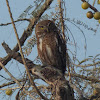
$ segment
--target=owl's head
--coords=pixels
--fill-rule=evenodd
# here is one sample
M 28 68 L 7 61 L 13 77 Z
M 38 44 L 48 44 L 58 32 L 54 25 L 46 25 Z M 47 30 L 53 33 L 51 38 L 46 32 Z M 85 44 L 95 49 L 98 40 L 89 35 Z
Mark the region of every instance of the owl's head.
M 50 34 L 48 33 L 57 31 L 57 28 L 54 22 L 50 20 L 42 20 L 44 21 L 40 21 L 36 26 L 35 29 L 35 33 L 38 34 L 46 33 L 47 35 L 47 33 Z

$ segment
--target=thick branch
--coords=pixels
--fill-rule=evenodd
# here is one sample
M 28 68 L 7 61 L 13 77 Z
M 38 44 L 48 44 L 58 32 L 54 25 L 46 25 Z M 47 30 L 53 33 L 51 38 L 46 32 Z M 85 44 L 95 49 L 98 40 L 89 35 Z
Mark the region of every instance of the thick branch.
M 54 0 L 46 0 L 46 1 L 43 5 L 37 12 L 36 14 L 38 14 L 36 16 L 32 18 L 30 23 L 29 24 L 27 28 L 23 33 L 22 37 L 20 39 L 21 47 L 23 45 L 25 41 L 32 33 L 34 27 L 37 22 L 41 16 L 49 6 L 52 2 Z M 19 44 L 17 44 L 14 49 L 14 51 L 18 51 L 19 50 L 18 45 Z
M 3 46 L 5 50 L 8 55 L 10 54 L 12 56 L 10 57 L 16 60 L 20 63 L 23 64 L 23 63 L 20 53 L 16 52 L 13 52 L 5 42 L 3 42 L 2 45 Z M 35 66 L 35 64 L 30 60 L 26 58 L 25 57 L 26 65 L 27 65 L 29 69 Z
M 37 16 L 32 18 L 30 23 L 29 24 L 27 28 L 23 33 L 20 39 L 20 41 L 21 47 L 23 45 L 25 41 L 32 33 L 34 27 L 37 22 L 41 16 L 52 2 L 54 0 L 46 0 L 46 1 L 41 8 L 42 9 L 37 11 Z M 7 56 L 2 59 L 3 66 L 4 65 L 6 65 L 11 59 L 12 55 L 10 54 L 7 55 Z M 12 51 L 12 52 L 16 52 L 15 51 L 17 52 L 19 49 L 18 44 L 17 44 Z M 3 67 L 0 67 L 0 71 L 2 68 Z
M 12 51 L 9 47 L 4 41 L 2 44 L 2 45 L 8 54 L 10 53 L 12 56 L 12 58 L 16 59 L 18 61 L 23 64 L 23 63 L 20 53 L 16 52 L 12 52 Z M 26 65 L 29 67 L 27 68 L 31 67 L 29 68 L 34 67 L 31 65 L 34 65 L 32 61 L 31 61 L 26 58 L 25 57 Z M 25 92 L 29 94 L 28 95 L 32 96 L 27 92 Z M 46 98 L 45 100 L 47 100 Z M 12 82 L 12 84 L 13 84 L 13 83 Z
M 54 96 L 54 100 L 74 100 L 74 96 L 73 91 L 68 82 L 61 73 L 60 70 L 57 69 L 52 66 L 48 66 L 44 67 L 40 66 L 37 66 L 29 70 L 33 71 L 32 72 L 32 74 L 34 74 L 41 78 L 42 79 L 50 85 L 52 85 L 53 89 L 52 87 L 53 90 L 51 91 L 54 93 L 52 93 Z
M 16 60 L 20 63 L 23 64 L 20 53 L 16 52 L 12 52 L 12 51 L 9 47 L 4 41 L 2 44 L 2 45 L 8 54 L 9 55 L 10 54 L 12 58 Z M 71 72 L 71 76 L 74 77 L 78 77 L 82 79 L 94 82 L 98 83 L 99 81 L 100 83 L 100 80 L 99 80 L 95 78 L 85 76 L 77 74 L 72 74 Z M 30 69 L 36 66 L 32 61 L 26 58 L 25 59 L 26 63 L 29 69 Z M 66 73 L 65 75 L 69 76 L 70 75 Z
M 13 18 L 9 4 L 8 0 L 6 0 L 6 2 L 8 9 L 9 13 L 12 23 L 16 37 L 18 45 L 20 52 L 23 63 L 26 70 L 26 72 L 30 81 L 31 85 L 33 85 L 37 93 L 44 99 L 46 99 L 44 97 L 37 88 L 34 82 L 33 81 L 32 77 L 31 76 L 28 68 L 26 64 L 26 63 L 23 52 L 22 53 L 22 49 L 20 43 L 19 38 L 15 24 Z

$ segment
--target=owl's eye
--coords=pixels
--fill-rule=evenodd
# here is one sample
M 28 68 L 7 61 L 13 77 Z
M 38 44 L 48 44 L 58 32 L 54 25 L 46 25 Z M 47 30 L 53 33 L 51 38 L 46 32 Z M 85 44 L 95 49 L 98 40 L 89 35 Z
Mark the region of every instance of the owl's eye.
M 42 29 L 44 29 L 44 26 L 38 26 Z

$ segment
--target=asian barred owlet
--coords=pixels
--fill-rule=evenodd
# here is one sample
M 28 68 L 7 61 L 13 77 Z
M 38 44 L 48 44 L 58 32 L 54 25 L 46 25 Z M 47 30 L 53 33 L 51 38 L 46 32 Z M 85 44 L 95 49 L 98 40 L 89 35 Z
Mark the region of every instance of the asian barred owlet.
M 39 55 L 40 59 L 42 62 L 44 66 L 51 65 L 60 70 L 61 70 L 61 71 L 64 75 L 66 68 L 66 46 L 65 42 L 62 37 L 59 33 L 57 28 L 54 22 L 50 20 L 42 20 L 44 21 L 40 21 L 36 26 L 35 30 L 37 41 L 38 57 Z

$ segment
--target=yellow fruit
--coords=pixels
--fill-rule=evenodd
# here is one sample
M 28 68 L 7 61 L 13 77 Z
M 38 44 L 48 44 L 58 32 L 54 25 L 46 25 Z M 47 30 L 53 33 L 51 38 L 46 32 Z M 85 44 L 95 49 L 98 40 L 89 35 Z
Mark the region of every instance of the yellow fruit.
M 95 12 L 94 17 L 94 19 L 99 20 L 100 18 L 100 12 Z
M 98 0 L 97 3 L 100 4 L 100 0 Z
M 6 95 L 11 95 L 12 93 L 12 89 L 8 89 L 5 91 Z
M 93 13 L 90 11 L 88 11 L 87 14 L 86 14 L 89 19 L 93 18 Z
M 100 18 L 98 21 L 100 25 Z
M 83 2 L 81 6 L 83 9 L 88 9 L 89 5 L 87 2 Z

